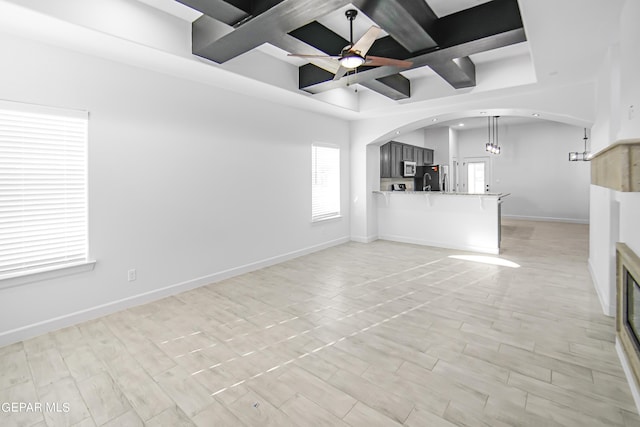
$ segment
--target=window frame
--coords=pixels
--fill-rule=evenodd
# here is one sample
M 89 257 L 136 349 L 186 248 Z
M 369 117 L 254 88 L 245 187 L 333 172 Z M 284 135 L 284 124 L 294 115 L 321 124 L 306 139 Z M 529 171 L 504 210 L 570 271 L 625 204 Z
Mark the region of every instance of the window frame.
M 82 231 L 79 247 L 84 247 L 79 253 L 81 256 L 67 262 L 61 262 L 53 264 L 44 262 L 40 264 L 20 269 L 10 270 L 0 274 L 0 289 L 8 288 L 38 281 L 51 279 L 94 269 L 96 261 L 90 258 L 89 241 L 89 187 L 88 172 L 89 164 L 88 160 L 89 144 L 89 115 L 88 111 L 46 106 L 5 100 L 0 100 L 0 109 L 6 112 L 30 115 L 40 115 L 45 120 L 51 120 L 45 116 L 61 119 L 81 120 L 82 136 L 81 143 L 83 144 L 81 155 L 74 160 L 80 161 L 83 169 L 77 182 L 82 182 L 83 192 L 78 199 L 82 203 L 81 224 L 77 229 Z M 57 189 L 65 189 L 69 182 L 64 180 Z M 11 142 L 9 138 L 4 146 L 10 149 Z M 62 156 L 62 160 L 66 162 L 74 159 Z M 18 193 L 23 197 L 26 193 Z M 64 204 L 68 200 L 65 195 Z M 69 230 L 64 227 L 60 230 Z M 4 183 L 10 183 L 9 179 Z M 39 153 L 35 152 L 35 157 Z
M 318 223 L 343 217 L 342 216 L 342 207 L 341 198 L 342 194 L 341 187 L 342 174 L 341 173 L 341 162 L 342 158 L 341 147 L 336 144 L 315 142 L 311 144 L 311 223 Z M 322 148 L 336 150 L 337 156 L 337 164 L 334 166 L 337 173 L 337 194 L 331 196 L 336 197 L 332 202 L 337 204 L 337 210 L 328 210 L 327 213 L 321 214 L 314 214 L 315 189 L 317 188 L 315 183 L 318 177 L 316 157 L 317 153 L 316 148 Z

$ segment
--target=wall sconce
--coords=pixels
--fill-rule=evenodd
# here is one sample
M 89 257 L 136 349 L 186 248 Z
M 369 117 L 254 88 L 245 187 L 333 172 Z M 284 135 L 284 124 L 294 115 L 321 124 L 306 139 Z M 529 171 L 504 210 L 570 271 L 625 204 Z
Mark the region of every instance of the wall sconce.
M 588 139 L 587 134 L 587 130 L 585 127 L 584 132 L 584 151 L 582 152 L 569 152 L 569 161 L 590 161 L 591 159 L 591 153 L 588 152 L 587 147 L 587 143 Z

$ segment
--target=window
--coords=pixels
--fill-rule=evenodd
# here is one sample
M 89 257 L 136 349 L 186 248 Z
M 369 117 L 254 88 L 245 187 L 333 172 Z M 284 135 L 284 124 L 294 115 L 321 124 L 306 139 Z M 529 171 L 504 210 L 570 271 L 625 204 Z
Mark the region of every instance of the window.
M 340 216 L 340 151 L 338 147 L 328 145 L 312 144 L 312 221 L 319 221 Z
M 2 101 L 0 101 L 0 280 L 88 263 L 87 206 L 87 135 L 88 113 Z

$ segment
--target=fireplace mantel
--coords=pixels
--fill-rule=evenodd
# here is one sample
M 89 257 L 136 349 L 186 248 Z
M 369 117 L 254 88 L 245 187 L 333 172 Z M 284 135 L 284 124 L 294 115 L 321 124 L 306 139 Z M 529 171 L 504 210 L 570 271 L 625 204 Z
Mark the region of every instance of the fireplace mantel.
M 627 289 L 628 284 L 627 276 L 627 272 L 637 281 L 640 277 L 640 257 L 630 248 L 626 244 L 618 242 L 616 246 L 617 294 L 616 298 L 617 302 L 616 327 L 617 340 L 620 345 L 630 369 L 632 376 L 629 380 L 634 382 L 636 390 L 640 390 L 640 346 L 637 340 L 633 338 L 634 333 L 627 320 L 627 304 L 629 303 Z M 640 407 L 640 403 L 636 400 L 636 404 Z
M 628 140 L 621 140 L 607 147 L 593 156 L 591 160 L 591 183 L 600 186 L 623 192 L 640 192 L 640 139 L 632 139 Z

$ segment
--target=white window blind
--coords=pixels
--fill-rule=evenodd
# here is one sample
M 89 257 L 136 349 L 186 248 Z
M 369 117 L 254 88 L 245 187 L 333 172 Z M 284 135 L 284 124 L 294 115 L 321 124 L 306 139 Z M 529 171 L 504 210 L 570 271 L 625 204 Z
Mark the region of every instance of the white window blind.
M 312 144 L 312 221 L 316 221 L 336 217 L 340 215 L 340 151 L 338 147 L 326 145 Z
M 87 215 L 87 134 L 88 112 L 70 111 L 18 103 L 0 101 L 0 279 L 53 269 L 88 261 Z

